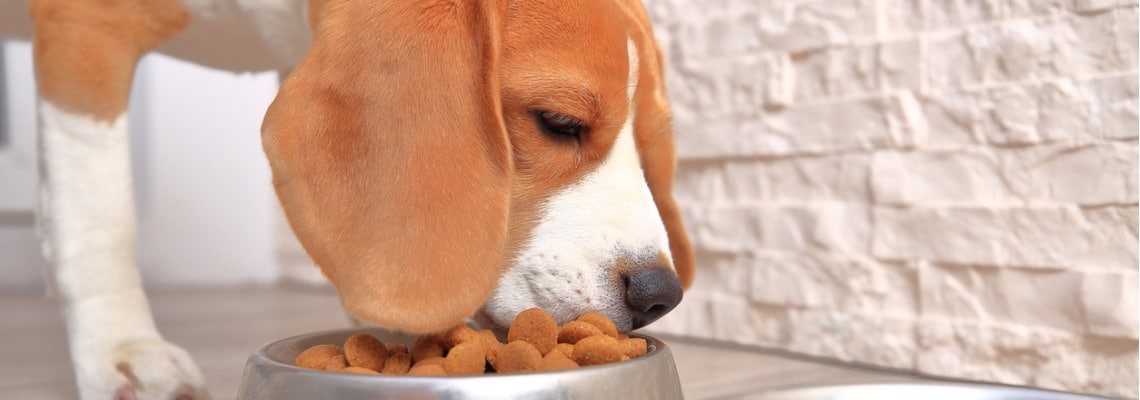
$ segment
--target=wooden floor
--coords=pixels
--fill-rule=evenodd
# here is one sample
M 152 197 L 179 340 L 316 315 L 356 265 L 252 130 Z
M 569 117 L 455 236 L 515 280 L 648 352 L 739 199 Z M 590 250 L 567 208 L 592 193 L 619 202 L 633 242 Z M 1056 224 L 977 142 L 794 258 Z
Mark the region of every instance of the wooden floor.
M 202 368 L 214 399 L 232 399 L 236 394 L 246 357 L 260 344 L 296 334 L 349 326 L 332 293 L 278 288 L 225 289 L 162 291 L 150 293 L 158 324 L 165 337 L 187 349 Z M 778 387 L 831 383 L 916 381 L 916 377 L 841 366 L 757 351 L 672 338 L 664 338 L 674 353 L 686 399 L 730 399 Z M 65 334 L 60 314 L 51 301 L 38 294 L 0 295 L 0 399 L 72 399 L 76 397 L 72 374 L 69 368 Z

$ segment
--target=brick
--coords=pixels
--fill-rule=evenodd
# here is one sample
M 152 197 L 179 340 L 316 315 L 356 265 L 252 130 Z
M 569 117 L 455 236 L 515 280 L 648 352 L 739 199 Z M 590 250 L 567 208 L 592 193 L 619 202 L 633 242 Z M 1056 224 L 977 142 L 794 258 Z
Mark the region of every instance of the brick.
M 884 151 L 875 153 L 872 160 L 871 184 L 874 202 L 878 204 L 903 205 L 932 202 L 980 203 L 997 199 L 1007 199 L 1012 197 L 1005 187 L 994 152 L 983 150 L 972 151 L 922 152 L 900 152 Z
M 1070 332 L 1122 339 L 1137 339 L 1136 299 L 1135 290 L 1137 276 L 1135 272 L 1092 272 L 973 267 L 954 265 L 935 265 L 924 263 L 918 267 L 919 284 L 916 291 L 919 295 L 919 313 L 922 317 L 1052 328 Z
M 914 315 L 917 309 L 915 300 L 911 295 L 918 288 L 915 270 L 906 265 L 899 263 L 883 263 L 865 257 L 837 255 L 815 252 L 794 252 L 766 251 L 750 256 L 738 256 L 722 261 L 735 264 L 738 268 L 751 270 L 748 299 L 758 306 L 768 305 L 795 308 L 807 308 L 857 313 L 883 313 L 887 315 Z
M 855 314 L 824 310 L 807 310 L 789 309 L 787 326 L 792 327 L 788 344 L 780 344 L 778 348 L 814 356 L 875 365 L 888 368 L 913 368 L 915 355 L 918 350 L 915 337 L 916 321 L 909 318 L 895 318 L 876 313 L 870 314 Z
M 872 155 L 864 153 L 851 153 L 812 157 L 802 157 L 679 161 L 675 177 L 674 196 L 679 202 L 708 204 L 713 202 L 734 203 L 764 201 L 787 202 L 810 201 L 823 201 L 866 202 L 870 199 L 869 175 Z
M 1124 273 L 1087 273 L 1083 275 L 1080 290 L 1080 300 L 1085 318 L 1085 331 L 1100 336 L 1137 339 L 1140 322 L 1138 322 L 1138 280 L 1135 271 Z
M 748 298 L 751 289 L 752 273 L 755 265 L 740 261 L 748 256 L 722 253 L 716 253 L 698 250 L 697 258 L 699 265 L 693 286 L 690 290 L 699 292 L 703 291 L 719 293 L 735 297 Z
M 669 21 L 676 24 L 668 35 L 676 38 L 678 45 L 675 49 L 684 52 L 684 58 L 736 56 L 742 51 L 753 51 L 762 49 L 796 53 L 820 49 L 825 47 L 873 39 L 876 34 L 876 4 L 871 1 L 840 2 L 808 0 L 791 2 L 735 2 L 731 4 L 724 2 L 669 2 L 670 4 L 650 4 L 649 9 L 656 21 Z
M 690 2 L 682 0 L 642 0 L 648 14 L 655 24 L 660 25 L 668 23 L 679 23 L 686 20 L 705 20 L 715 17 L 727 15 L 729 9 L 728 0 L 713 0 L 703 3 L 699 6 Z
M 1077 17 L 1074 27 L 1078 44 L 1071 50 L 1076 52 L 1075 57 L 1083 57 L 1082 63 L 1077 64 L 1085 67 L 1062 70 L 1067 75 L 1089 71 L 1135 71 L 1137 67 L 1137 59 L 1140 54 L 1140 38 L 1137 21 L 1140 16 L 1134 4 L 1132 7 L 1114 9 L 1098 14 Z
M 1113 11 L 1120 8 L 1135 7 L 1136 0 L 1049 0 L 1015 1 L 957 0 L 953 1 L 933 0 L 903 0 L 902 3 L 922 3 L 911 7 L 920 9 L 924 26 L 929 30 L 952 30 L 981 24 L 1020 19 L 1055 19 L 1067 17 L 1072 13 L 1086 14 L 1084 16 Z
M 749 117 L 760 115 L 765 108 L 782 107 L 792 104 L 796 78 L 792 65 L 786 53 L 762 53 L 755 56 L 733 58 L 722 62 L 703 60 L 683 60 L 674 68 L 667 71 L 671 97 L 674 107 L 684 109 L 706 118 L 718 116 Z
M 780 31 L 784 35 L 772 35 L 765 43 L 774 46 L 780 43 L 795 43 L 803 41 L 803 37 L 809 35 L 827 38 L 827 45 L 846 44 L 874 39 L 877 35 L 877 1 L 859 0 L 851 1 L 815 0 L 804 0 L 793 2 L 775 2 L 775 4 L 784 4 L 791 3 L 793 8 L 791 29 Z M 790 52 L 795 52 L 812 49 L 812 46 L 786 47 Z
M 1064 391 L 1136 398 L 1137 394 L 1137 341 L 1129 339 L 1111 339 L 1092 337 L 1049 328 L 1035 328 L 1022 325 L 996 324 L 971 321 L 924 318 L 917 322 L 916 368 L 918 372 L 933 375 L 1038 387 Z
M 865 257 L 815 252 L 760 251 L 749 254 L 701 253 L 699 277 L 691 290 L 715 292 L 719 295 L 744 298 L 754 307 L 767 307 L 806 308 L 857 313 L 881 313 L 894 316 L 916 315 L 916 300 L 912 295 L 918 288 L 915 267 L 900 263 L 883 263 Z
M 1133 142 L 1105 142 L 1097 144 L 1058 144 L 1012 148 L 973 148 L 951 151 L 876 152 L 872 158 L 870 174 L 874 199 L 877 203 L 902 205 L 955 204 L 1068 203 L 1088 206 L 1137 203 L 1138 183 L 1137 144 Z
M 944 207 L 910 208 L 877 207 L 873 210 L 872 253 L 874 257 L 895 260 L 928 260 L 932 262 L 973 265 L 1048 268 L 1090 268 L 1112 270 L 1136 270 L 1137 261 L 1137 210 L 1136 206 L 1081 209 L 1073 206 L 1007 207 Z
M 957 0 L 953 1 L 935 0 L 917 0 L 923 3 L 921 7 L 924 12 L 924 23 L 927 29 L 933 30 L 952 29 L 988 22 L 1035 17 L 1061 16 L 1070 6 L 1070 0 L 1000 1 L 996 2 L 983 0 Z
M 972 144 L 1032 144 L 1053 141 L 1080 139 L 1129 139 L 1137 137 L 1137 74 L 1128 74 L 1081 81 L 1063 79 L 1041 83 L 1020 84 L 955 92 L 946 92 L 924 98 L 921 107 L 931 130 L 937 131 L 938 135 L 927 137 L 922 145 L 932 147 Z
M 685 59 L 723 58 L 730 55 L 742 53 L 746 51 L 754 51 L 759 48 L 757 26 L 753 24 L 730 23 L 722 18 L 703 20 L 695 18 L 682 19 L 671 29 L 677 54 Z
M 778 107 L 786 107 L 792 104 L 795 100 L 797 76 L 791 59 L 787 53 L 769 53 L 767 57 L 763 58 L 764 65 L 764 69 L 767 73 L 765 97 L 765 106 L 773 108 Z
M 923 27 L 922 4 L 924 0 L 886 0 L 884 6 L 885 12 L 880 14 L 879 29 L 880 37 L 893 38 L 908 36 L 923 31 Z
M 929 74 L 932 87 L 939 90 L 952 89 L 968 86 L 1064 76 L 1075 77 L 1136 70 L 1136 9 L 1116 9 L 1110 12 L 1089 16 L 1074 16 L 1058 19 L 1016 20 L 990 26 L 981 26 L 964 31 L 941 32 L 930 35 Z
M 705 206 L 693 204 L 682 205 L 682 209 L 694 246 L 703 251 L 730 253 L 747 253 L 766 250 L 803 251 L 829 250 L 862 254 L 867 254 L 870 231 L 869 209 L 864 205 L 836 203 L 820 203 L 807 205 L 791 205 L 745 204 L 721 206 Z
M 796 101 L 804 101 L 849 96 L 864 96 L 883 93 L 894 90 L 913 90 L 919 88 L 920 59 L 919 42 L 916 38 L 906 40 L 876 43 L 871 45 L 838 47 L 804 54 L 795 60 L 796 80 Z
M 678 118 L 688 115 L 693 115 L 693 124 L 700 124 L 705 119 L 714 121 L 726 118 L 709 118 L 713 116 L 725 116 L 733 114 L 735 110 L 726 110 L 727 89 L 722 81 L 718 80 L 718 74 L 724 74 L 731 70 L 730 66 L 718 64 L 713 68 L 706 68 L 699 64 L 687 65 L 683 62 L 675 64 L 675 68 L 667 70 L 666 77 L 669 88 L 669 96 Z M 752 72 L 747 76 L 753 76 Z
M 1137 117 L 1138 110 L 1137 75 L 1133 73 L 1119 77 L 1093 80 L 1088 82 L 1086 88 L 1088 95 L 1078 103 L 1080 107 L 1073 107 L 1062 94 L 1061 90 L 1054 90 L 1049 98 L 1050 106 L 1040 114 L 1048 116 L 1040 120 L 1039 124 L 1048 127 L 1041 130 L 1047 138 L 1057 138 L 1080 137 L 1073 132 L 1091 132 L 1089 136 L 1114 139 L 1126 139 L 1140 137 L 1137 127 L 1140 123 Z M 1084 124 L 1078 121 L 1089 121 Z
M 1094 13 L 1107 11 L 1117 7 L 1135 6 L 1138 3 L 1134 0 L 1073 0 L 1073 10 L 1079 13 Z
M 713 158 L 732 156 L 759 156 L 812 155 L 879 148 L 903 147 L 912 141 L 914 127 L 906 123 L 909 119 L 904 115 L 904 95 L 847 102 L 809 105 L 797 105 L 775 112 L 739 118 L 709 118 L 702 112 L 679 106 L 675 108 L 674 118 L 677 135 L 677 154 L 680 159 Z

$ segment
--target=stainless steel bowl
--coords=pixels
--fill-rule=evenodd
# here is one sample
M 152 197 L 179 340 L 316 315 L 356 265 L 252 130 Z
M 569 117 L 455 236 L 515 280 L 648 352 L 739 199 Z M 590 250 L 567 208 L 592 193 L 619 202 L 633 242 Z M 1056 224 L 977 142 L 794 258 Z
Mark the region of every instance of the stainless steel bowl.
M 1026 388 L 992 385 L 959 383 L 891 383 L 889 384 L 857 384 L 807 387 L 772 391 L 741 397 L 741 399 L 770 400 L 911 400 L 915 399 L 932 400 L 1095 400 L 1104 398 Z
M 644 335 L 632 334 L 647 340 L 648 354 L 628 361 L 561 371 L 448 377 L 367 376 L 304 369 L 292 365 L 293 360 L 302 350 L 317 344 L 343 343 L 346 338 L 358 332 L 372 333 L 386 343 L 404 343 L 411 346 L 411 337 L 394 335 L 389 332 L 378 330 L 345 329 L 300 335 L 269 343 L 256 350 L 247 360 L 237 400 L 268 399 L 283 400 L 344 399 L 414 399 L 418 400 L 453 399 L 596 399 L 664 400 L 684 398 L 672 354 L 666 345 L 658 339 Z

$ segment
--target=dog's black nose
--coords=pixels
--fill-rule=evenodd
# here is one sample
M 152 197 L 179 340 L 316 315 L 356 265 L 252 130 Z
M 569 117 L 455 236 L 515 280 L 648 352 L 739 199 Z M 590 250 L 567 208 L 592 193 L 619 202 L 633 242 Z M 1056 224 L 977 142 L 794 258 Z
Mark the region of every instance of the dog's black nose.
M 650 268 L 624 276 L 626 288 L 626 304 L 632 310 L 633 320 L 632 329 L 637 329 L 647 325 L 663 316 L 680 303 L 683 294 L 681 285 L 676 275 L 673 271 L 661 268 Z

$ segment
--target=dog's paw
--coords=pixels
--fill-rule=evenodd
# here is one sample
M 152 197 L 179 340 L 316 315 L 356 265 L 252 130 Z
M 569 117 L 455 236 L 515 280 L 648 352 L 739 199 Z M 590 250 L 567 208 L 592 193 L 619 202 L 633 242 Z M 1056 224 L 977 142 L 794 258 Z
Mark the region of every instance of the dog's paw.
M 124 400 L 196 400 L 209 399 L 200 370 L 183 349 L 159 339 L 141 339 L 123 342 L 111 347 L 108 352 L 93 352 L 85 354 L 75 354 L 77 381 L 80 397 L 85 400 L 103 399 Z

